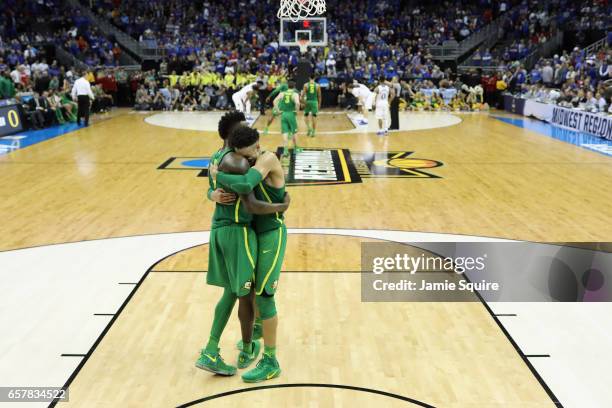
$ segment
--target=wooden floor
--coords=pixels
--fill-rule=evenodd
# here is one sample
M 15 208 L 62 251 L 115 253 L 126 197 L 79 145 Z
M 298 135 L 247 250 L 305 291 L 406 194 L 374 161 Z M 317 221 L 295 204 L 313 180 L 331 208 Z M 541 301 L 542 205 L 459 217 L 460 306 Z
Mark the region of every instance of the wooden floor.
M 291 234 L 277 301 L 279 312 L 279 359 L 284 370 L 282 377 L 264 385 L 328 383 L 377 390 L 413 399 L 415 403 L 355 389 L 301 387 L 269 389 L 235 394 L 207 401 L 203 406 L 226 407 L 320 407 L 419 406 L 418 402 L 437 407 L 550 407 L 555 405 L 481 303 L 362 303 L 360 299 L 360 238 Z M 481 115 L 462 115 L 463 123 L 442 129 L 397 133 L 383 139 L 371 134 L 329 134 L 302 141 L 306 147 L 345 148 L 362 151 L 411 151 L 417 157 L 441 161 L 444 165 L 433 170 L 439 179 L 365 179 L 362 184 L 291 187 L 292 203 L 286 219 L 289 228 L 375 229 L 448 233 L 538 241 L 610 241 L 612 237 L 612 159 Z M 143 116 L 124 113 L 86 128 L 0 157 L 1 211 L 3 216 L 0 250 L 123 236 L 209 230 L 212 206 L 205 198 L 208 180 L 191 171 L 164 171 L 157 168 L 170 157 L 208 157 L 220 144 L 215 133 L 160 128 L 144 123 Z M 70 386 L 70 402 L 58 406 L 101 407 L 173 407 L 227 391 L 248 388 L 239 378 L 215 378 L 193 366 L 206 339 L 219 290 L 205 285 L 207 246 L 201 246 L 178 253 L 155 266 Z M 237 353 L 233 346 L 239 335 L 238 319 L 232 318 L 221 343 L 226 361 L 233 362 Z M 279 134 L 264 137 L 263 146 L 273 150 L 282 143 Z M 321 116 L 322 128 L 334 130 L 334 118 Z
M 509 125 L 483 115 L 466 115 L 459 126 L 398 134 L 383 139 L 372 135 L 327 135 L 303 140 L 304 146 L 341 147 L 358 150 L 413 150 L 418 157 L 441 161 L 445 165 L 434 170 L 441 179 L 367 179 L 364 183 L 345 186 L 299 187 L 291 189 L 293 201 L 287 227 L 373 228 L 450 233 L 543 241 L 608 241 L 612 234 L 610 213 L 612 169 L 611 158 Z M 167 129 L 145 124 L 142 116 L 126 114 L 79 131 L 0 157 L 0 182 L 3 187 L 0 211 L 11 216 L 3 220 L 1 250 L 62 242 L 152 233 L 209 230 L 212 204 L 203 199 L 208 180 L 182 171 L 160 171 L 156 168 L 170 157 L 190 157 L 209 156 L 220 144 L 214 133 Z M 274 149 L 282 143 L 280 135 L 271 135 L 262 140 L 265 148 Z

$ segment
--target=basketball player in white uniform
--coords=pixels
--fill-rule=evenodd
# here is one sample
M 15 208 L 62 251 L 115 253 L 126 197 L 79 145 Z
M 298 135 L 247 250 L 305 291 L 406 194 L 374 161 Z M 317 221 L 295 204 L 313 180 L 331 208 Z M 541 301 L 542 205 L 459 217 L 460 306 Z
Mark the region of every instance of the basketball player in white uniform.
M 372 107 L 374 99 L 374 93 L 366 86 L 355 81 L 351 86 L 351 91 L 358 101 L 358 107 L 360 115 L 358 123 L 361 125 L 366 125 L 368 122 L 365 116 Z
M 390 102 L 394 96 L 394 91 L 389 86 L 385 79 L 381 78 L 378 85 L 374 90 L 375 108 L 375 116 L 378 121 L 379 129 L 377 133 L 380 136 L 388 133 L 389 121 L 388 123 Z
M 251 104 L 250 100 L 253 93 L 258 91 L 261 84 L 260 82 L 254 82 L 244 87 L 240 90 L 233 94 L 232 99 L 237 111 L 245 114 L 247 120 L 251 120 L 252 118 L 250 114 L 251 112 Z

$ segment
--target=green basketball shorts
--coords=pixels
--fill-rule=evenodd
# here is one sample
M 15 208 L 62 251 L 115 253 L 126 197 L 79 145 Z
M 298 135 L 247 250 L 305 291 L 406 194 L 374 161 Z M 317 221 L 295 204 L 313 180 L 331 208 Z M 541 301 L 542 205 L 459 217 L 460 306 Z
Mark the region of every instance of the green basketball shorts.
M 254 280 L 254 273 L 257 260 L 257 237 L 255 233 L 249 226 L 233 225 L 212 229 L 210 237 L 209 252 L 209 260 L 207 278 L 208 284 L 230 289 L 236 296 L 241 297 L 250 293 Z

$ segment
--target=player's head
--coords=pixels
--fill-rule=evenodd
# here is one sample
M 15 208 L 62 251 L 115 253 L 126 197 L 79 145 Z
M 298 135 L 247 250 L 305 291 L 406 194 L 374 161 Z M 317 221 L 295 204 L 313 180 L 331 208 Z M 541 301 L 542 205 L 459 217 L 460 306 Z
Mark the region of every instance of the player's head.
M 218 124 L 218 131 L 219 135 L 223 140 L 227 140 L 230 135 L 232 130 L 238 125 L 242 122 L 246 120 L 244 113 L 236 111 L 232 111 L 223 115 L 221 119 Z
M 381 84 L 381 85 L 386 83 L 386 78 L 384 76 L 380 76 L 379 79 L 379 84 Z
M 296 85 L 296 82 L 293 80 L 289 80 L 288 83 L 288 88 L 291 89 L 295 89 Z
M 316 80 L 316 76 L 315 74 L 311 74 L 310 77 L 310 81 L 314 81 Z
M 259 137 L 259 132 L 255 129 L 248 126 L 240 125 L 233 129 L 228 140 L 228 145 L 235 150 L 235 152 L 249 160 L 253 160 L 257 158 L 260 152 Z

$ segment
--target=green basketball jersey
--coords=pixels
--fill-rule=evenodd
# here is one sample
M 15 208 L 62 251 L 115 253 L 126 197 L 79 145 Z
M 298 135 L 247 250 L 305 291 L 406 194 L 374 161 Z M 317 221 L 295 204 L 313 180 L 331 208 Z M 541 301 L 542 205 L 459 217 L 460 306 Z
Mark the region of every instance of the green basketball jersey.
M 280 111 L 287 113 L 292 113 L 296 112 L 297 108 L 294 99 L 295 91 L 291 89 L 282 93 L 282 98 L 278 105 Z
M 248 213 L 241 204 L 240 199 L 237 199 L 236 203 L 229 205 L 216 204 L 212 220 L 212 229 L 232 225 L 249 225 L 253 218 L 252 214 Z M 229 153 L 234 151 L 233 149 L 225 147 L 216 152 L 211 158 L 210 163 L 212 165 L 219 165 L 224 157 Z M 228 187 L 216 182 L 209 173 L 209 182 L 213 189 L 221 188 L 228 192 L 233 191 Z
M 317 82 L 311 81 L 313 82 L 308 82 L 306 85 L 307 89 L 306 90 L 306 100 L 309 101 L 314 101 L 312 102 L 318 101 L 318 84 L 315 83 Z
M 263 215 L 258 215 L 254 216 L 254 227 L 257 234 L 263 233 L 277 229 L 284 224 L 284 213 L 273 213 L 275 214 Z M 285 186 L 279 188 L 275 188 L 268 185 L 263 181 L 254 189 L 255 197 L 259 200 L 271 203 L 283 203 L 285 195 Z

